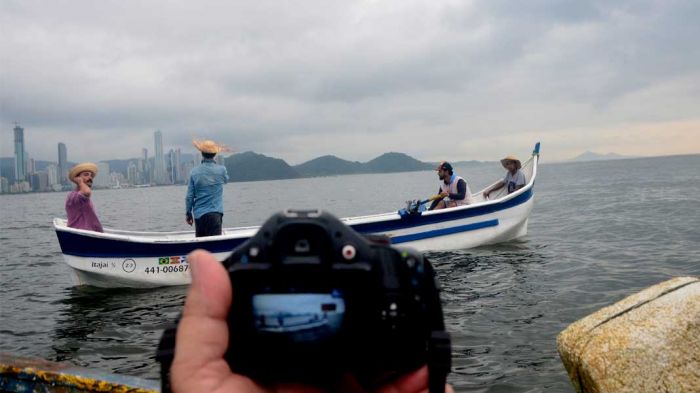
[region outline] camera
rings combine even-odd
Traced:
[[[232,284],[234,295],[228,318],[229,344],[225,357],[233,372],[248,376],[261,383],[301,383],[331,389],[344,375],[352,375],[361,386],[370,390],[427,364],[431,392],[442,392],[451,363],[451,349],[449,335],[445,330],[438,286],[432,266],[421,254],[410,249],[392,247],[386,237],[366,237],[356,232],[329,213],[316,210],[288,210],[271,216],[254,236],[236,248],[224,263]],[[174,344],[174,331],[165,332],[159,350],[160,367],[170,367],[162,359]]]

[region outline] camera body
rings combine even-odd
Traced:
[[[352,375],[365,389],[371,389],[427,364],[431,392],[442,392],[451,363],[450,339],[445,330],[438,288],[432,266],[419,252],[390,246],[388,238],[368,238],[359,234],[330,214],[314,210],[290,210],[274,215],[266,221],[254,236],[236,248],[224,263],[232,283],[233,299],[228,318],[230,344],[225,357],[233,372],[248,376],[261,383],[299,383],[331,388],[346,375]],[[165,333],[158,354],[165,353]]]
[[[432,360],[429,348],[435,334],[449,347],[449,339],[445,332],[441,305],[432,267],[422,255],[410,249],[398,249],[388,245],[388,239],[368,239],[359,234],[328,213],[314,211],[288,211],[274,215],[262,226],[256,235],[237,248],[225,262],[234,290],[233,302],[229,316],[230,342],[226,357],[233,371],[263,382],[296,382],[320,385],[332,382],[346,372],[356,376],[360,382],[371,386],[416,369]]]

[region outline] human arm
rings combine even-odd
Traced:
[[[178,326],[174,358],[170,371],[170,381],[173,392],[250,392],[254,393],[275,392],[320,392],[319,389],[297,384],[260,385],[248,377],[233,373],[224,357],[228,348],[229,334],[227,320],[232,298],[232,287],[225,268],[208,251],[198,250],[190,254],[187,259],[191,266],[192,282],[188,291],[182,316]],[[425,366],[381,388],[380,393],[409,393],[426,391],[428,387],[428,376],[427,367]],[[358,388],[346,391],[360,391],[357,384],[352,384]],[[449,386],[446,391],[452,391]]]
[[[461,200],[465,199],[466,195],[466,181],[462,179],[460,179],[457,184],[457,193],[450,193],[447,195],[450,199],[455,200]]]
[[[490,193],[499,189],[505,186],[505,182],[503,180],[499,180],[499,182],[495,184],[483,192],[484,198],[488,198]]]
[[[91,194],[91,189],[86,183],[83,178],[79,173],[74,179],[76,184],[78,185],[78,190],[80,194],[88,198],[90,198]]]
[[[191,175],[188,183],[188,187],[185,200],[186,208],[186,223],[191,226],[193,222],[192,211],[194,199],[194,183]]]
[[[441,202],[443,198],[447,196],[447,193],[442,192],[441,188],[439,188],[436,195],[432,201],[432,202],[428,210],[432,210]]]

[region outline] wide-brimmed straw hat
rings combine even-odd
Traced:
[[[87,171],[92,173],[93,177],[97,176],[98,169],[97,165],[93,163],[89,162],[83,162],[85,163],[80,163],[71,168],[68,174],[68,179],[73,182],[75,182],[74,178],[81,173]]]
[[[204,153],[215,154],[222,152],[231,152],[232,150],[228,147],[222,144],[219,144],[211,140],[199,140],[193,139],[192,143],[198,150]]]
[[[518,159],[513,155],[508,155],[508,156],[500,160],[501,163],[503,167],[506,167],[506,163],[509,161],[512,161],[516,163],[516,169],[521,169],[521,163],[519,159]]]

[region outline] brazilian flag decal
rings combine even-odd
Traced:
[[[159,257],[158,262],[159,265],[168,265],[169,263],[169,257]]]

